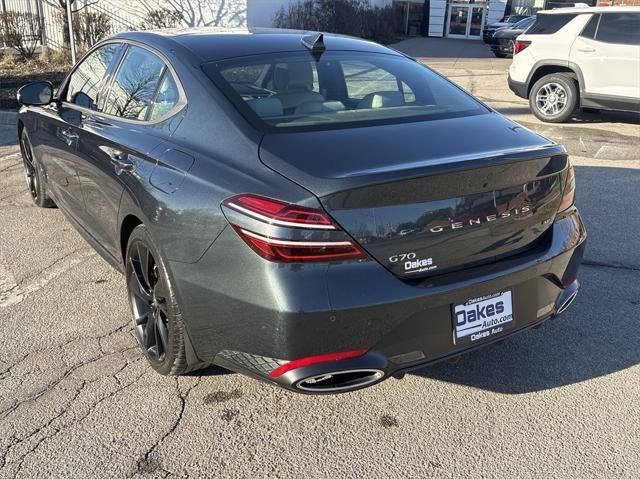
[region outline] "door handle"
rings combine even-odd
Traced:
[[[591,53],[597,51],[593,48],[578,48],[578,51],[581,52],[587,53]]]
[[[98,148],[107,155],[110,161],[115,168],[116,174],[120,174],[124,171],[132,171],[135,167],[134,162],[130,159],[128,154],[124,151],[104,145],[100,145]]]
[[[123,171],[132,171],[135,165],[129,158],[127,153],[122,151],[116,150],[112,150],[110,154],[110,159],[116,170],[116,173],[119,174]]]
[[[63,138],[66,143],[70,146],[76,141],[78,140],[79,136],[78,134],[74,132],[70,129],[62,129],[61,131],[60,129],[60,134]]]

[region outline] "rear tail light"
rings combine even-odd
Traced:
[[[517,38],[514,44],[514,54],[518,54],[519,53],[528,47],[531,43],[531,41],[527,41],[517,40]]]
[[[272,237],[253,231],[242,224],[235,224],[232,218],[228,218],[234,229],[245,242],[250,247],[260,256],[270,261],[295,263],[306,262],[318,262],[368,258],[367,254],[345,234],[336,239],[335,232],[343,231],[328,216],[323,210],[304,207],[268,198],[247,194],[233,197],[224,201],[223,205],[254,220],[298,232],[304,230],[319,232],[318,230],[325,231],[323,239],[305,240]],[[332,237],[329,232],[335,233]]]
[[[575,201],[575,188],[576,188],[574,167],[569,160],[568,172],[567,170],[565,188],[564,186],[563,196],[562,200],[558,208],[558,212],[562,212],[572,207]]]

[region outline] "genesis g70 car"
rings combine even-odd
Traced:
[[[497,113],[429,68],[396,51],[371,42],[336,35],[289,31],[219,31],[206,29],[124,33],[103,41],[90,50],[55,91],[49,82],[32,83],[21,88],[18,128],[28,188],[37,206],[57,206],[100,255],[124,274],[136,337],[151,366],[161,374],[176,375],[214,364],[299,392],[326,393],[353,390],[502,339],[560,314],[575,298],[586,233],[574,203],[575,175],[565,149]]]

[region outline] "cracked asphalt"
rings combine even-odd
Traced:
[[[640,125],[637,115],[583,115],[564,125],[542,124],[529,114],[525,103],[506,89],[507,60],[432,56],[424,44],[411,40],[397,46],[421,58],[503,113],[568,147],[576,167],[579,206],[588,228],[589,244],[580,276],[582,290],[573,306],[562,317],[513,338],[501,346],[490,346],[465,356],[458,364],[439,364],[365,390],[337,396],[311,397],[287,392],[214,367],[180,378],[161,378],[146,365],[133,339],[123,278],[98,257],[57,210],[36,209],[27,193],[13,127],[0,126],[0,478],[151,478],[260,477],[563,478],[637,478],[640,462]]]

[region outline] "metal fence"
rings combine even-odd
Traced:
[[[78,27],[74,36],[76,45],[88,46],[86,38],[82,38],[82,24],[75,24],[82,19],[87,19],[87,14],[99,14],[108,19],[101,27],[107,27],[101,36],[106,36],[125,31],[142,29],[150,11],[158,13],[172,12],[182,19],[180,23],[187,27],[221,26],[230,27],[246,25],[247,9],[247,0],[70,0],[74,14],[74,27]],[[60,0],[0,0],[0,11],[12,11],[39,17],[42,30],[40,44],[52,49],[59,49],[68,42],[67,23],[65,17],[64,1],[61,6]]]
[[[28,14],[37,15],[40,19],[42,30],[40,44],[55,50],[63,47],[68,39],[67,26],[65,17],[66,13],[64,9],[57,0],[0,0],[0,7],[2,11],[11,11]],[[120,32],[140,29],[145,17],[145,12],[137,12],[115,8],[117,4],[110,2],[96,2],[77,0],[71,5],[75,16],[80,16],[85,13],[103,14],[108,18],[106,36]],[[76,31],[75,40],[76,44],[81,42]]]

